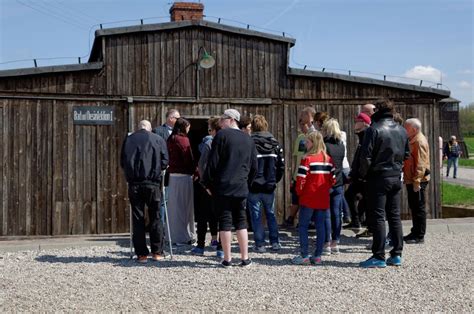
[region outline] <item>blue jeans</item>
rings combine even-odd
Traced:
[[[453,166],[454,170],[453,171],[453,177],[455,178],[457,177],[457,173],[458,163],[459,157],[449,157],[447,163],[447,170],[446,177],[447,175],[449,178],[449,174],[451,166]]]
[[[254,236],[255,246],[263,246],[265,243],[265,232],[264,228],[262,224],[262,219],[263,209],[265,212],[266,218],[269,231],[269,238],[271,243],[279,243],[278,226],[275,215],[274,206],[275,193],[249,193],[247,200],[248,205],[251,216],[252,225]]]
[[[301,255],[304,257],[308,257],[308,227],[314,213],[316,221],[316,227],[317,235],[316,248],[314,256],[317,257],[321,257],[322,251],[326,238],[329,238],[331,230],[330,214],[330,210],[315,210],[301,205],[299,215],[299,226],[300,248]]]
[[[343,199],[343,190],[344,192],[343,186],[338,186],[340,187],[335,187],[330,190],[330,205],[331,227],[332,232],[331,235],[331,239],[338,242],[340,238],[341,230],[341,211]],[[330,239],[328,237],[327,241],[328,243]]]

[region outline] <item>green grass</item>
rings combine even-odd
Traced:
[[[459,164],[457,164],[461,167],[474,168],[474,159],[464,159],[460,158],[459,160]],[[444,160],[443,163],[446,167],[447,165],[447,160]]]
[[[468,148],[469,153],[470,157],[472,154],[474,157],[474,137],[465,137],[463,138]]]
[[[468,188],[463,186],[452,184],[443,181],[442,186],[442,205],[474,205],[474,188]]]

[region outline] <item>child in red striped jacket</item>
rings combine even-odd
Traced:
[[[299,217],[299,226],[300,248],[301,254],[292,259],[292,263],[300,265],[317,264],[321,264],[321,256],[325,239],[330,239],[331,227],[330,214],[329,210],[330,206],[330,190],[335,182],[333,159],[326,153],[326,149],[321,132],[313,132],[307,135],[305,144],[307,149],[307,153],[301,161],[298,171],[296,186],[296,191],[299,197],[300,212]],[[316,248],[313,258],[308,253],[308,227],[314,212],[316,219],[316,225],[317,235]]]

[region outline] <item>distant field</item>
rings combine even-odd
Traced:
[[[442,182],[442,205],[474,205],[474,189],[458,185]]]

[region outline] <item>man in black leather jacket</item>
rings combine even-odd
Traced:
[[[404,160],[409,156],[409,144],[406,130],[393,120],[394,106],[392,100],[382,99],[375,103],[376,112],[372,117],[372,125],[366,131],[359,158],[359,173],[360,177],[367,180],[368,190],[368,206],[367,210],[371,211],[370,216],[372,221],[370,223],[373,229],[372,257],[359,265],[366,268],[381,267],[388,265],[400,266],[403,246],[403,234],[400,215],[401,174]],[[389,228],[392,238],[393,248],[390,252],[390,257],[385,263],[385,242],[386,238],[385,215],[388,221]]]

